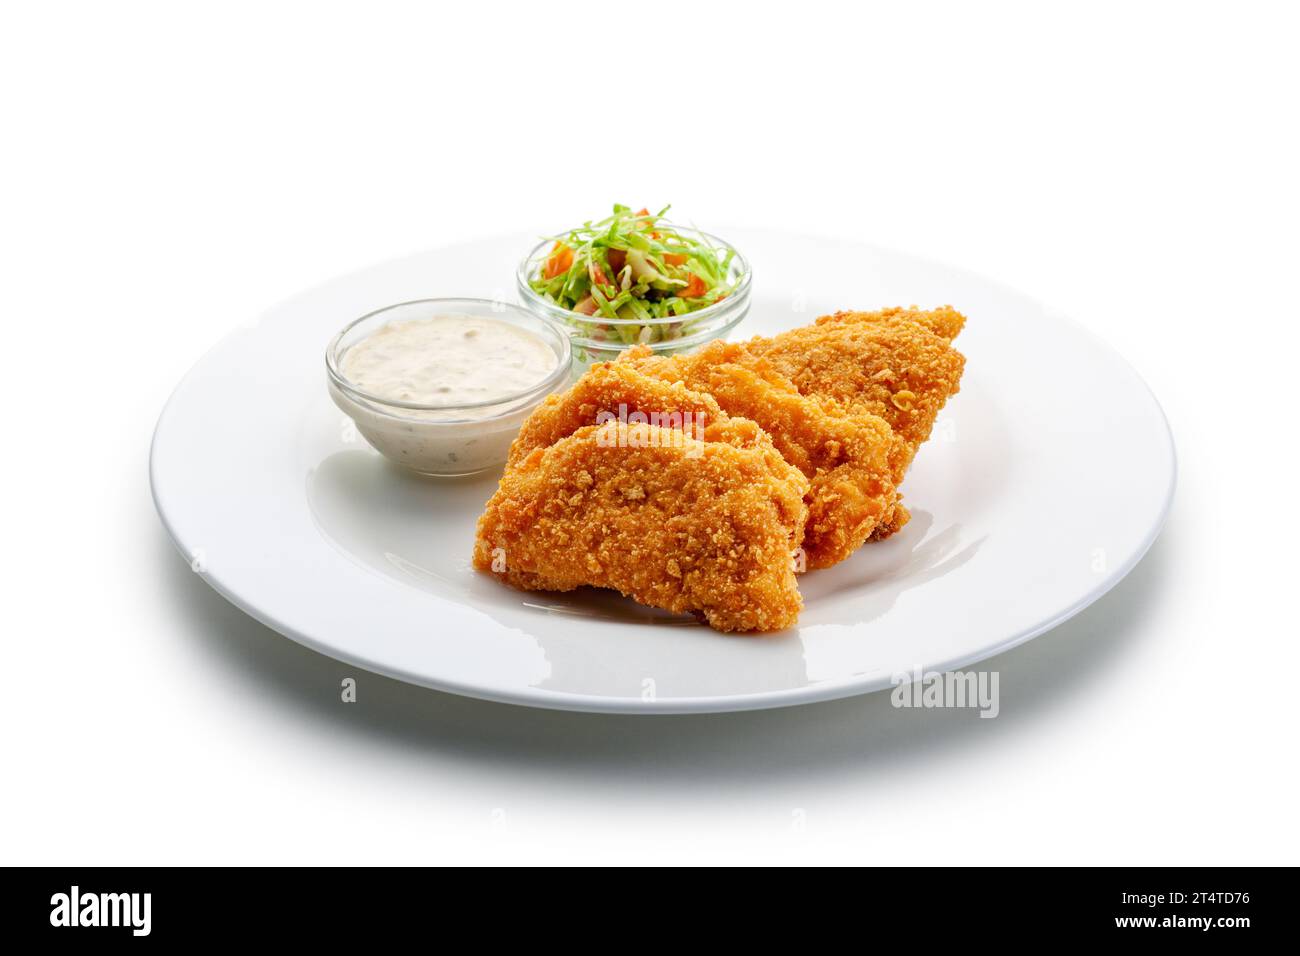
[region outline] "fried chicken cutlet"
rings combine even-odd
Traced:
[[[531,413],[513,442],[508,457],[507,468],[513,467],[536,448],[546,447],[584,427],[602,423],[606,416],[622,417],[637,425],[637,415],[642,416],[641,423],[680,428],[699,439],[710,440],[709,429],[723,425],[728,418],[711,396],[643,374],[630,365],[597,362],[565,392],[550,395]],[[722,441],[732,433],[721,432]]]
[[[787,462],[799,469],[811,482],[807,498],[809,515],[802,544],[809,568],[827,567],[845,559],[865,542],[882,520],[893,514],[896,494],[888,457],[894,436],[885,421],[871,414],[839,414],[806,397],[768,362],[735,343],[712,342],[690,355],[655,356],[643,345],[627,351],[613,364],[616,369],[630,366],[640,373],[710,396],[725,413],[754,421],[771,436],[774,445]]]
[[[583,427],[547,446],[535,446],[507,469],[479,521],[473,560],[475,569],[497,572],[509,585],[528,590],[568,591],[584,585],[614,589],[643,604],[680,613],[689,611],[720,631],[772,631],[794,625],[802,603],[795,580],[792,553],[803,536],[808,481],[776,451],[768,437],[753,423],[735,418],[715,428],[719,441],[700,441],[677,429],[614,421]]]
[[[950,345],[965,323],[963,315],[948,306],[931,311],[895,308],[872,312],[840,312],[818,318],[815,324],[787,331],[771,338],[756,337],[746,344],[750,351],[765,358],[804,395],[833,402],[850,414],[868,414],[884,419],[897,437],[890,454],[891,476],[895,485],[900,484],[920,445],[929,438],[936,418],[949,397],[957,392],[966,359]],[[900,502],[880,523],[872,535],[874,541],[895,533],[910,517]]]

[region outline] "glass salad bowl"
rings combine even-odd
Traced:
[[[735,247],[721,238],[695,229],[660,221],[655,226],[704,245],[719,254],[724,266],[717,285],[725,288],[725,296],[701,308],[676,314],[658,316],[647,314],[646,309],[625,306],[612,316],[588,300],[583,304],[595,314],[567,307],[547,292],[534,288],[546,282],[541,277],[557,249],[555,237],[542,241],[525,256],[516,271],[517,289],[522,303],[534,314],[569,327],[575,366],[579,371],[593,363],[611,360],[630,347],[643,343],[655,354],[689,353],[712,340],[725,337],[749,312],[752,275],[748,261]],[[613,288],[618,292],[618,276],[613,276]]]

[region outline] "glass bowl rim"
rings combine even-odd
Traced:
[[[515,304],[499,300],[468,297],[433,297],[415,299],[390,304],[366,313],[350,321],[329,340],[325,355],[327,371],[331,383],[346,395],[380,406],[376,411],[383,413],[384,409],[401,409],[411,411],[453,411],[503,406],[502,416],[511,414],[533,397],[539,400],[556,388],[572,370],[572,344],[570,330],[555,320]],[[338,365],[338,349],[343,338],[358,325],[385,312],[413,305],[445,305],[459,303],[488,308],[495,312],[511,311],[520,317],[541,323],[560,343],[560,354],[555,368],[540,382],[528,388],[499,397],[480,401],[433,404],[386,398],[364,390],[347,379]],[[431,425],[456,424],[460,421],[430,421],[393,414],[396,418]],[[474,421],[490,421],[498,415]]]
[[[726,323],[715,329],[705,329],[680,339],[664,340],[652,343],[615,343],[584,338],[574,340],[574,349],[588,352],[612,353],[616,355],[642,344],[655,355],[667,354],[671,355],[678,351],[691,351],[701,346],[726,336],[745,318],[745,312],[729,318]],[[610,361],[614,360],[601,358],[595,361]]]

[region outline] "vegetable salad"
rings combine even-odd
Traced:
[[[727,275],[735,251],[712,245],[702,234],[686,235],[662,220],[669,207],[652,215],[646,208],[634,212],[627,206],[614,205],[612,215],[594,223],[589,221],[555,240],[550,251],[528,283],[535,293],[553,304],[575,313],[575,323],[605,333],[599,336],[631,345],[681,337],[689,332],[691,314],[725,299],[734,290],[739,278]]]

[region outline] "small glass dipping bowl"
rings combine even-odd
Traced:
[[[666,222],[662,223],[683,235],[706,241],[715,247],[733,252],[727,277],[735,286],[734,291],[724,299],[706,308],[682,315],[650,320],[609,318],[599,315],[591,316],[563,308],[535,292],[530,285],[553,248],[553,239],[545,240],[532,249],[518,267],[516,276],[518,293],[525,306],[534,313],[571,329],[575,365],[581,370],[596,362],[613,360],[623,351],[638,343],[647,345],[654,354],[690,353],[711,340],[725,337],[749,312],[752,275],[748,261],[732,244],[714,235]]]
[[[352,419],[360,433],[372,447],[399,466],[426,476],[460,476],[478,473],[504,464],[510,446],[525,418],[551,393],[570,384],[573,363],[569,336],[564,328],[512,304],[481,299],[441,298],[410,301],[374,311],[351,322],[330,341],[326,354],[329,393],[337,406]],[[369,393],[349,381],[342,371],[347,350],[389,322],[431,318],[446,315],[466,315],[510,324],[537,335],[554,353],[557,365],[543,380],[523,391],[475,403],[429,404],[395,400]]]

